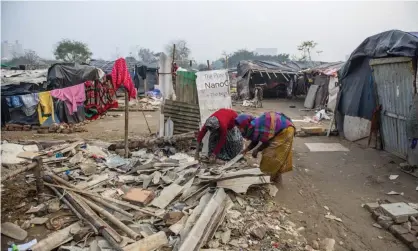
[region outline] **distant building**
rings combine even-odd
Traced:
[[[9,60],[15,57],[23,56],[24,54],[22,43],[21,45],[17,39],[15,42],[16,43],[10,43],[6,40],[1,43],[1,58],[3,59],[7,59]]]
[[[262,55],[268,55],[273,56],[278,55],[278,49],[276,48],[256,48],[255,51],[257,54]]]

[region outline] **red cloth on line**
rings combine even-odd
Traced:
[[[234,110],[228,109],[220,109],[211,115],[210,117],[215,117],[218,119],[220,127],[218,130],[219,130],[219,141],[214,150],[213,149],[213,154],[217,155],[219,153],[223,146],[226,142],[226,138],[228,130],[230,130],[234,128],[235,124],[235,119],[238,115]],[[200,131],[197,140],[199,144],[207,133],[207,129],[205,125],[204,125]]]
[[[113,84],[115,88],[117,91],[122,84],[125,87],[129,94],[130,99],[131,98],[136,98],[137,92],[134,86],[133,82],[129,73],[128,70],[126,62],[124,58],[120,58],[115,61],[111,74]]]

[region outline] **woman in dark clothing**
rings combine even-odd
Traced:
[[[209,142],[209,151],[210,161],[213,162],[218,158],[222,160],[230,160],[236,156],[242,151],[243,145],[243,139],[241,134],[239,130],[235,125],[235,119],[238,115],[236,112],[230,109],[220,109],[214,113],[206,120],[205,124],[200,131],[197,138],[198,144],[196,151],[196,159],[200,158],[199,157],[200,145],[204,137],[208,131],[210,131]]]

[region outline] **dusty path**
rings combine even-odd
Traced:
[[[278,205],[292,210],[290,217],[293,222],[304,225],[306,238],[310,241],[319,238],[334,238],[337,244],[335,250],[376,251],[385,251],[410,250],[389,233],[383,230],[372,227],[373,221],[369,213],[360,206],[364,203],[372,202],[378,199],[389,199],[393,201],[418,202],[418,193],[415,189],[418,184],[418,179],[408,175],[398,170],[398,164],[403,161],[383,151],[377,151],[343,140],[338,137],[309,137],[305,138],[295,138],[294,147],[294,159],[295,171],[284,175],[284,183],[277,194],[276,200]],[[123,138],[124,116],[119,117],[108,117],[93,122],[87,125],[89,132],[68,135],[60,134],[34,135],[34,132],[2,132],[2,139],[65,139],[72,138],[97,139],[108,141]],[[255,115],[270,110],[283,112],[293,119],[301,120],[305,116],[313,116],[313,112],[300,111],[303,107],[303,100],[264,100],[262,109],[255,109],[247,108],[237,105],[234,109],[251,113]],[[325,152],[319,153],[309,152],[304,142],[340,142],[351,150],[347,152]],[[130,115],[130,137],[149,134],[142,113],[133,111]],[[159,112],[145,112],[153,134],[157,131]],[[342,219],[342,223],[324,218],[327,211],[324,206],[329,207],[330,213]],[[404,196],[390,196],[385,194],[392,190],[405,193]],[[398,178],[392,182],[387,178],[391,174],[399,174]],[[296,126],[312,126],[316,124],[295,122]],[[328,128],[329,121],[319,124]],[[122,111],[110,114],[123,114]],[[379,240],[378,235],[384,238]]]
[[[338,244],[336,250],[354,250],[358,251],[367,250],[381,251],[386,250],[410,250],[390,234],[390,233],[372,226],[374,222],[369,213],[360,205],[369,202],[373,202],[379,199],[387,199],[394,201],[418,202],[418,193],[415,189],[418,184],[418,180],[410,175],[403,173],[397,169],[400,160],[383,151],[378,151],[361,147],[357,144],[342,140],[336,137],[331,138],[321,137],[311,137],[309,138],[296,138],[294,146],[294,163],[296,167],[294,171],[284,176],[284,183],[277,194],[276,199],[279,205],[283,205],[292,210],[292,217],[295,222],[305,223],[306,231],[306,238],[310,241],[319,238],[334,238]],[[304,144],[306,142],[340,142],[351,150],[347,152],[324,152],[320,153],[310,152]],[[327,211],[324,206],[330,208],[330,213],[342,219],[342,223],[324,218]],[[385,195],[392,190],[405,193],[404,196],[398,195]],[[399,176],[396,180],[392,181],[387,177],[391,174],[398,174]],[[379,240],[378,235],[384,238]]]

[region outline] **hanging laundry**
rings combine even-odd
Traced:
[[[38,93],[32,93],[34,94],[30,94],[22,95],[20,97],[21,99],[23,104],[22,109],[24,113],[28,116],[32,116],[36,111],[37,106],[39,102],[39,97]]]
[[[137,92],[135,88],[129,72],[128,73],[127,65],[125,59],[121,58],[117,59],[119,60],[116,60],[111,73],[113,85],[117,91],[122,84],[128,92],[130,98],[136,98],[137,94]]]
[[[38,105],[38,113],[39,121],[40,125],[43,125],[45,121],[47,121],[49,117],[52,117],[52,122],[55,122],[54,106],[52,97],[49,91],[47,92],[43,92],[39,93],[39,99],[40,101]]]
[[[60,89],[56,89],[51,91],[51,95],[56,98],[65,102],[71,115],[75,112],[77,112],[77,107],[84,103],[86,99],[85,92],[85,87],[84,83],[80,83],[82,84],[75,85],[73,86]]]
[[[105,83],[87,81],[85,82],[86,94],[86,100],[84,108],[86,114],[86,118],[90,120],[94,120],[98,118],[102,114],[111,108],[117,108],[118,104],[115,91],[113,84],[109,81],[103,82]]]
[[[23,104],[19,96],[11,96],[10,99],[10,104],[12,108],[18,108],[22,106]]]

